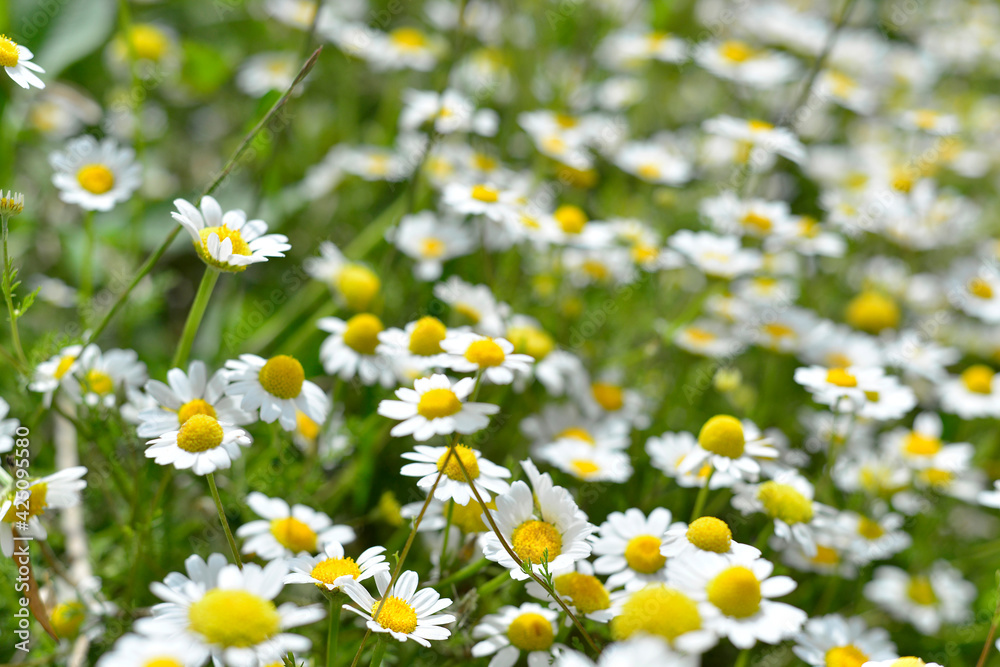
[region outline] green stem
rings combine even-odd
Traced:
[[[339,591],[335,591],[330,596],[330,613],[328,632],[326,662],[327,667],[335,667],[339,638],[340,621],[341,617],[342,595]]]
[[[693,521],[700,517],[706,503],[709,491],[710,482],[715,471],[714,466],[710,471],[708,476],[705,481],[697,496],[695,506],[692,513],[690,521]]]
[[[449,542],[450,530],[452,523],[452,519],[454,508],[454,500],[449,500],[447,505],[446,516],[446,523],[444,530],[439,561],[439,571],[443,573],[445,570],[447,554],[447,550]]]
[[[239,568],[242,569],[243,565],[237,546],[231,531],[222,505],[221,500],[215,481],[213,473],[208,473],[206,477],[224,531],[235,561]]]
[[[436,584],[437,587],[448,586],[462,581],[476,574],[489,564],[489,560],[483,557],[461,569]]]
[[[11,275],[12,271],[8,248],[8,216],[2,216],[2,232],[4,263],[4,271],[2,283],[5,301],[7,306],[10,321],[12,341],[17,359],[23,371],[26,371],[29,365],[21,344],[17,322],[18,316],[14,308],[12,296]]]
[[[381,664],[385,654],[387,646],[387,642],[383,638],[379,638],[374,649],[370,665],[370,667],[379,667]]]
[[[477,593],[481,597],[491,594],[503,586],[507,582],[512,580],[508,571],[503,571],[495,577],[478,588]]]
[[[734,665],[734,667],[746,667],[749,663],[751,651],[750,649],[745,649],[740,652]]]
[[[81,307],[85,307],[89,301],[91,297],[93,289],[93,277],[92,273],[94,246],[95,248],[95,238],[93,220],[95,212],[91,210],[86,212],[83,222],[85,234],[85,247],[82,259],[79,296],[79,302]]]
[[[188,315],[179,343],[172,362],[172,367],[181,368],[186,364],[197,332],[220,273],[218,269],[207,265],[202,279]]]

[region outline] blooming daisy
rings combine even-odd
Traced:
[[[468,184],[459,182],[452,182],[447,185],[442,194],[442,204],[459,215],[483,215],[494,222],[501,223],[516,220],[519,205],[524,195],[521,190],[507,188],[491,183]]]
[[[771,89],[792,79],[799,68],[795,59],[783,53],[754,47],[744,42],[736,40],[719,41],[705,40],[695,47],[693,57],[696,63],[718,77],[760,89]]]
[[[912,544],[912,537],[902,528],[905,520],[902,515],[883,511],[874,518],[849,511],[841,511],[838,517],[839,532],[849,539],[846,549],[850,558],[855,562],[862,565],[877,560],[885,560],[906,549]]]
[[[436,284],[434,288],[434,296],[449,305],[453,311],[471,324],[474,330],[486,336],[503,336],[505,329],[504,321],[510,313],[510,308],[507,304],[497,301],[489,287],[485,285],[472,285],[465,282],[455,275],[444,282]]]
[[[318,604],[300,607],[289,601],[278,606],[272,601],[281,592],[288,567],[283,560],[272,561],[263,567],[253,563],[245,563],[242,568],[228,563],[223,555],[214,553],[206,561],[196,554],[185,560],[186,575],[175,572],[151,586],[152,593],[164,601],[152,607],[152,616],[138,620],[135,628],[142,634],[169,639],[176,644],[210,652],[214,661],[230,667],[264,667],[280,661],[287,653],[309,651],[311,641],[300,635],[288,633],[287,629],[313,623],[323,618],[324,610]]]
[[[154,459],[158,465],[171,465],[180,470],[190,469],[197,475],[204,475],[222,469],[230,468],[233,460],[237,459],[242,455],[241,447],[248,447],[253,441],[247,433],[231,424],[225,423],[206,413],[196,413],[190,415],[179,427],[161,434],[154,439],[148,441],[144,456]]]
[[[827,667],[834,664],[843,667],[859,667],[874,660],[890,660],[897,656],[895,645],[884,628],[869,628],[861,617],[846,617],[836,614],[811,618],[805,624],[801,632],[796,635],[793,651],[799,658],[813,667]]]
[[[97,667],[145,667],[161,665],[163,667],[200,667],[209,659],[209,651],[202,646],[182,644],[169,637],[152,637],[135,634],[126,634],[119,638],[110,651],[101,656],[97,663]]]
[[[588,560],[579,560],[566,567],[551,572],[553,587],[560,598],[576,616],[602,623],[608,623],[614,616],[613,608],[621,602],[628,593],[623,589],[616,590],[602,582],[596,577],[593,565]],[[549,602],[549,609],[558,612],[562,608],[543,586],[532,580],[527,582],[526,591],[535,598]],[[564,622],[568,626],[572,624],[572,620],[567,617]]]
[[[558,653],[553,667],[633,667],[644,664],[651,665],[669,665],[679,667],[696,667],[700,662],[700,656],[677,653],[672,650],[669,644],[658,637],[639,634],[630,639],[610,644],[603,649],[596,663],[580,653],[570,650],[564,650]]]
[[[387,328],[378,333],[379,345],[376,349],[376,353],[391,358],[400,366],[423,370],[446,367],[448,356],[440,345],[448,335],[448,329],[440,320],[432,316],[425,316],[407,324],[404,329],[394,328]]]
[[[777,457],[778,451],[772,446],[769,438],[762,437],[758,429],[752,422],[738,420],[730,415],[716,415],[708,420],[702,427],[697,440],[699,446],[686,455],[678,470],[682,474],[701,469],[704,464],[710,464],[713,470],[731,475],[735,479],[756,479],[761,469],[760,459],[772,459]]]
[[[305,379],[303,367],[296,358],[286,355],[279,355],[266,359],[250,354],[242,354],[238,360],[228,360],[225,367],[230,370],[230,383],[226,388],[226,395],[242,398],[239,406],[241,410],[253,413],[259,409],[260,420],[269,424],[277,420],[285,431],[294,431],[298,423],[297,410],[301,412],[318,424],[324,423],[330,408],[330,402],[325,394],[317,385]]]
[[[378,383],[387,388],[395,383],[396,373],[390,359],[379,354],[379,335],[384,331],[384,325],[378,317],[369,313],[360,313],[345,321],[332,316],[319,319],[317,325],[320,329],[331,334],[324,341],[320,349],[320,358],[327,373],[337,376],[344,380],[350,380],[357,376],[365,386]]]
[[[796,471],[786,470],[776,474],[773,479],[757,484],[750,485],[738,484],[731,504],[745,514],[762,512],[774,521],[774,534],[780,539],[797,542],[808,557],[816,554],[816,534],[829,528],[835,515],[835,509],[813,501],[814,493],[813,485]]]
[[[454,89],[448,89],[440,94],[436,92],[407,89],[402,92],[404,107],[399,116],[400,128],[405,131],[417,130],[426,123],[432,121],[434,132],[441,134],[450,134],[458,132],[472,132],[485,136],[492,136],[496,133],[499,119],[495,111],[488,109],[476,109],[472,101],[459,91]]]
[[[417,262],[414,268],[414,276],[423,281],[433,281],[441,277],[443,261],[469,254],[476,248],[477,242],[469,227],[456,220],[448,219],[439,219],[432,211],[423,211],[405,216],[400,220],[398,227],[387,232],[387,239],[403,253]]]
[[[838,410],[855,411],[868,401],[867,392],[878,393],[884,386],[885,377],[883,369],[879,367],[825,367],[816,365],[809,367],[799,367],[794,374],[794,381],[803,386],[810,392],[817,403],[830,406]]]
[[[74,380],[74,374],[79,356],[83,349],[83,345],[73,345],[64,348],[56,355],[38,364],[33,374],[31,382],[28,387],[32,391],[44,393],[44,404],[47,406],[51,405],[52,396],[60,386],[64,386]]]
[[[4,399],[0,398],[0,454],[11,451],[14,445],[14,437],[20,425],[19,420],[14,418],[8,419],[9,410],[10,406]]]
[[[686,432],[666,432],[658,436],[652,436],[647,440],[646,451],[650,458],[651,465],[676,481],[678,485],[687,488],[704,486],[707,479],[711,489],[726,488],[732,486],[734,478],[727,474],[717,471],[713,472],[711,464],[705,461],[699,469],[681,472],[680,467],[688,455],[698,448],[698,442],[693,434]]]
[[[555,644],[555,637],[558,631],[557,621],[558,613],[528,601],[517,607],[509,605],[503,606],[495,613],[486,615],[472,630],[473,638],[481,640],[472,647],[472,657],[477,658],[492,655],[488,667],[512,667],[519,661],[522,651],[526,652],[528,667],[543,667],[551,664],[553,652],[559,645]]]
[[[81,500],[80,492],[88,485],[82,478],[88,472],[85,466],[76,466],[61,470],[47,476],[30,481],[30,486],[25,490],[14,491],[12,487],[5,497],[0,497],[0,550],[5,556],[10,557],[14,548],[13,531],[15,527],[21,536],[42,539],[47,539],[47,531],[38,518],[48,510],[72,507],[80,504]]]
[[[737,555],[748,554],[752,556],[760,556],[760,551],[754,547],[736,542],[732,538],[732,532],[726,521],[710,516],[702,516],[688,524],[681,522],[675,522],[666,530],[662,538],[661,555],[667,558],[674,558],[690,552],[698,553],[707,552],[728,555]]]
[[[177,431],[191,415],[202,414],[216,418],[221,422],[234,425],[244,425],[255,421],[255,416],[239,409],[236,398],[225,396],[225,389],[228,382],[228,372],[221,369],[208,378],[205,364],[200,361],[191,361],[187,373],[177,367],[167,372],[167,385],[155,379],[146,383],[146,392],[155,399],[156,407],[138,412],[139,425],[136,433],[142,438],[157,437],[169,431]]]
[[[528,374],[534,360],[530,355],[514,353],[514,345],[503,337],[492,338],[473,333],[456,331],[451,333],[441,343],[442,349],[449,354],[447,362],[451,369],[458,372],[479,372],[487,381],[497,384],[509,384],[514,380],[515,374]]]
[[[629,424],[620,418],[605,416],[592,416],[584,414],[575,403],[546,404],[540,413],[525,418],[521,423],[520,428],[523,434],[531,439],[536,450],[548,445],[566,441],[587,444],[597,449],[608,450],[622,450],[629,446]]]
[[[951,377],[940,386],[939,390],[942,409],[958,415],[964,419],[973,419],[981,417],[1000,417],[1000,376],[991,367],[981,364],[968,366],[958,377]]]
[[[443,598],[430,587],[417,591],[418,575],[412,571],[404,571],[390,587],[391,576],[386,570],[375,575],[376,585],[381,599],[375,599],[357,580],[343,580],[342,588],[360,608],[344,604],[345,608],[368,620],[366,624],[371,631],[379,633],[388,633],[395,639],[402,642],[412,640],[425,647],[430,647],[430,640],[445,640],[451,635],[450,631],[442,626],[451,623],[456,619],[453,615],[439,613],[452,604],[451,599]]]
[[[53,183],[59,190],[60,199],[67,203],[75,204],[88,211],[109,211],[117,204],[128,200],[142,183],[142,166],[135,161],[135,151],[127,147],[120,148],[113,138],[105,138],[99,143],[93,136],[84,135],[68,141],[63,151],[53,152],[48,159],[55,172],[52,178]]]
[[[943,424],[939,414],[932,412],[919,413],[914,420],[912,429],[898,428],[881,435],[881,445],[887,455],[900,459],[914,469],[934,468],[948,470],[958,469],[962,462],[970,458],[975,447],[969,443],[945,444],[942,440]]]
[[[737,142],[748,151],[747,158],[753,168],[772,163],[774,154],[781,155],[792,161],[801,162],[806,159],[806,150],[796,135],[788,128],[776,126],[770,123],[756,119],[743,120],[723,115],[703,121],[702,127],[707,133],[727,138]],[[764,155],[757,155],[758,151]]]
[[[336,542],[342,545],[353,542],[355,538],[354,530],[344,525],[334,525],[329,516],[302,504],[290,505],[281,498],[270,498],[258,492],[252,492],[246,497],[247,505],[262,519],[243,524],[236,532],[237,537],[247,538],[241,551],[245,554],[255,554],[266,561],[295,556],[303,552],[314,553],[330,542]]]
[[[607,584],[613,588],[624,585],[627,590],[641,588],[648,583],[665,581],[666,575],[665,566],[668,558],[660,554],[664,537],[671,524],[671,512],[661,507],[653,510],[647,518],[638,508],[631,508],[623,512],[611,512],[593,539],[593,553],[598,556],[594,563],[595,572],[608,575]]]
[[[444,503],[451,499],[458,505],[468,505],[473,497],[470,485],[466,482],[462,466],[476,485],[494,494],[506,493],[510,486],[504,479],[510,477],[510,471],[485,459],[479,451],[462,445],[456,445],[450,459],[448,457],[449,447],[432,447],[424,445],[417,445],[414,452],[403,453],[402,458],[415,462],[403,466],[400,472],[403,476],[420,477],[416,485],[426,492],[430,491],[438,477],[443,471],[433,496]]]
[[[589,482],[608,482],[623,483],[631,477],[633,470],[630,457],[627,452],[597,447],[592,444],[575,437],[567,437],[537,449],[537,456],[554,466],[578,479]]]
[[[249,264],[265,262],[271,257],[284,257],[284,251],[291,249],[286,236],[279,234],[266,234],[267,222],[257,219],[247,221],[245,212],[236,209],[224,212],[218,202],[210,196],[204,196],[200,201],[200,210],[184,199],[176,199],[173,203],[178,210],[170,214],[190,235],[199,257],[207,264],[219,270],[230,272],[243,272]]]
[[[709,232],[695,232],[688,230],[682,230],[672,235],[668,240],[669,245],[684,255],[690,262],[707,275],[722,278],[731,278],[758,270],[764,263],[758,250],[741,248],[739,238],[732,236],[719,236]]]
[[[241,64],[236,77],[236,82],[241,91],[252,97],[259,98],[271,91],[284,91],[288,89],[298,73],[300,66],[298,54],[291,52],[267,52],[253,55],[248,58]]]
[[[614,155],[613,160],[619,168],[645,181],[664,185],[679,186],[691,178],[691,164],[682,156],[677,148],[664,141],[650,141],[646,142],[627,142]]]
[[[938,559],[926,573],[912,575],[895,566],[880,566],[875,569],[872,579],[864,586],[864,595],[896,619],[912,623],[922,634],[936,634],[943,624],[957,624],[966,622],[972,615],[971,606],[977,595],[976,587],[964,579],[959,571],[946,561]]]
[[[332,242],[325,241],[320,244],[320,257],[313,257],[306,259],[303,265],[305,272],[317,280],[323,281],[335,289],[338,295],[352,310],[363,311],[368,308],[379,291],[381,284],[379,277],[367,266],[349,261]]]
[[[677,589],[660,583],[651,583],[618,601],[614,609],[614,617],[610,624],[611,636],[616,641],[628,640],[633,637],[652,636],[663,640],[673,649],[688,654],[700,654],[713,647],[718,642],[718,634],[705,624],[705,619],[695,598]]]
[[[0,64],[5,70],[8,76],[22,88],[27,89],[33,86],[44,90],[45,84],[34,72],[44,73],[44,69],[32,61],[34,54],[28,48],[18,44],[4,35],[0,35]]]
[[[346,556],[342,544],[334,540],[327,542],[320,553],[315,556],[300,555],[287,561],[290,571],[285,577],[284,584],[312,584],[330,591],[339,590],[344,581],[348,579],[355,581],[363,581],[383,572],[389,572],[389,564],[385,562],[384,547],[378,546],[372,547],[362,552],[356,562],[353,557]]]
[[[72,381],[60,384],[72,401],[94,407],[99,405],[109,408],[116,406],[118,390],[126,392],[130,389],[136,389],[147,381],[146,365],[138,359],[138,354],[132,350],[113,349],[103,352],[95,345],[91,344],[82,350],[78,359],[68,363],[64,371],[72,370]],[[63,355],[63,360],[69,358]]]
[[[447,435],[453,433],[470,434],[485,428],[489,422],[489,415],[499,412],[499,406],[485,403],[465,402],[473,390],[474,382],[473,378],[464,378],[453,383],[446,375],[436,374],[428,378],[415,379],[413,389],[405,388],[396,389],[395,395],[401,400],[382,400],[378,407],[378,414],[396,420],[402,420],[390,432],[393,437],[412,435],[417,441],[425,441],[436,435]]]

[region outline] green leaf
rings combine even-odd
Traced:
[[[213,47],[199,42],[186,41],[183,45],[184,59],[182,70],[183,80],[196,92],[203,95],[207,95],[215,91],[231,77],[231,70],[221,52]]]

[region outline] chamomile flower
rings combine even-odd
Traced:
[[[441,275],[444,261],[469,254],[476,247],[477,241],[472,235],[468,226],[454,220],[445,219],[441,220],[430,210],[404,216],[400,221],[398,227],[387,234],[387,238],[403,253],[415,260],[414,274],[419,280],[430,281],[437,280]]]
[[[298,55],[293,52],[267,52],[253,55],[245,60],[241,65],[236,78],[237,85],[243,92],[252,97],[261,97],[273,90],[283,91],[289,88],[299,69],[299,62]]]
[[[939,388],[941,404],[944,411],[956,414],[965,419],[973,419],[981,417],[1000,417],[1000,376],[991,367],[981,364],[968,366],[959,376],[950,378]]]
[[[60,200],[70,204],[75,204],[88,211],[109,211],[117,204],[128,200],[142,183],[142,166],[135,161],[134,149],[119,146],[113,138],[105,138],[99,143],[93,136],[84,135],[68,141],[63,151],[53,152],[48,159],[55,172],[52,178],[53,183],[59,190]]]
[[[532,482],[531,486],[520,480],[513,483],[510,490],[495,499],[497,507],[494,517],[500,532],[522,563],[529,564],[535,573],[541,573],[543,569],[556,570],[567,566],[590,555],[592,548],[588,540],[594,529],[565,488],[555,486],[548,474],[539,474],[531,460],[524,460],[522,465]],[[504,548],[495,533],[489,533],[482,544],[485,557],[509,569],[512,579],[524,580],[530,577]]]
[[[472,631],[473,638],[482,640],[472,647],[472,656],[476,658],[492,655],[488,667],[511,667],[518,662],[522,651],[526,652],[528,667],[538,667],[551,664],[553,651],[560,646],[554,642],[558,630],[557,613],[534,603],[527,602],[517,607],[506,605],[493,614],[486,615]]]
[[[605,647],[602,651],[596,663],[581,653],[570,650],[561,651],[553,663],[554,667],[633,667],[644,664],[657,665],[669,665],[679,667],[696,667],[700,662],[699,656],[678,653],[671,649],[670,645],[658,637],[641,635],[625,641],[613,643]]]
[[[835,509],[813,501],[814,489],[812,484],[797,472],[789,470],[780,472],[773,479],[754,485],[737,485],[736,493],[732,500],[733,506],[745,514],[761,511],[774,521],[774,534],[780,539],[796,542],[808,557],[816,554],[816,534],[832,527]]]
[[[405,388],[396,389],[395,395],[401,400],[382,400],[378,407],[378,413],[383,416],[401,421],[389,433],[396,438],[411,435],[418,441],[428,440],[435,435],[447,435],[453,433],[470,434],[485,428],[489,422],[489,415],[499,412],[499,406],[485,403],[466,402],[474,387],[474,379],[464,378],[453,383],[446,375],[436,374],[428,378],[415,379],[413,389]]]
[[[914,656],[905,656],[894,659],[879,661],[870,661],[864,664],[864,667],[942,667],[942,665],[934,662],[926,662],[922,659]]]
[[[608,575],[607,585],[612,588],[624,585],[628,591],[643,587],[647,583],[665,581],[666,575],[665,567],[667,558],[661,554],[664,536],[671,525],[671,512],[664,508],[656,508],[647,517],[638,508],[631,508],[623,512],[612,512],[601,526],[593,539],[593,553],[598,556],[594,563],[595,572]]]
[[[304,552],[311,554],[323,549],[327,543],[335,542],[341,545],[353,542],[355,538],[354,530],[345,525],[334,525],[329,516],[302,504],[290,505],[281,498],[270,498],[259,492],[251,492],[246,499],[247,505],[262,519],[243,524],[236,532],[237,536],[246,539],[242,549],[243,554],[255,554],[265,560],[288,558]]]
[[[153,637],[134,634],[126,634],[117,640],[112,650],[102,655],[97,663],[97,667],[146,667],[160,665],[172,667],[199,667],[209,659],[209,651],[203,646],[182,644],[169,637]]]
[[[320,244],[320,257],[307,259],[304,263],[304,269],[312,278],[328,283],[351,310],[362,311],[368,308],[380,290],[381,282],[378,276],[367,266],[349,261],[332,242],[325,241]]]
[[[362,552],[356,561],[351,556],[346,556],[343,546],[340,542],[334,540],[326,543],[319,554],[315,556],[300,555],[287,561],[290,571],[285,577],[284,584],[312,584],[330,591],[339,590],[346,579],[362,582],[380,573],[389,572],[389,564],[385,562],[384,547],[378,546],[372,547]]]
[[[494,384],[509,384],[514,381],[515,374],[528,374],[534,360],[530,355],[514,353],[514,345],[503,337],[492,338],[469,332],[456,331],[450,334],[440,345],[449,355],[447,362],[451,369],[458,372],[474,372],[481,373],[484,379]]]
[[[887,631],[881,627],[869,628],[862,617],[845,617],[838,614],[810,618],[803,627],[802,631],[795,636],[795,644],[792,650],[798,657],[812,667],[827,667],[831,665],[840,665],[846,667],[853,665],[860,666],[874,660],[891,660],[897,656],[896,648]]]
[[[770,443],[770,439],[762,437],[757,427],[748,421],[741,421],[729,415],[717,415],[706,421],[699,433],[697,440],[698,446],[687,455],[677,469],[682,475],[701,468],[707,463],[712,469],[729,475],[735,480],[756,479],[761,469],[760,460],[777,458],[778,452]]]
[[[677,148],[664,141],[660,142],[654,140],[647,142],[627,142],[617,152],[613,158],[616,165],[623,170],[647,182],[675,186],[683,184],[690,179],[692,168],[690,162],[685,159]]]
[[[63,509],[79,505],[81,501],[80,493],[88,484],[81,478],[88,472],[85,466],[74,466],[31,481],[26,490],[10,490],[5,497],[0,497],[0,551],[9,558],[14,550],[13,532],[15,528],[21,536],[42,539],[46,539],[47,531],[38,517],[53,509]]]
[[[805,387],[812,395],[815,402],[841,410],[855,411],[867,402],[867,392],[878,392],[883,385],[885,378],[883,369],[878,367],[835,367],[829,368],[818,366],[797,368],[794,374],[795,382]]]
[[[706,552],[728,555],[741,555],[760,556],[760,551],[752,546],[739,543],[732,539],[732,532],[726,521],[710,516],[702,516],[688,524],[681,522],[675,522],[666,530],[662,538],[661,555],[667,558],[673,558],[692,552],[696,554]]]
[[[417,445],[413,452],[403,453],[402,458],[415,462],[403,466],[400,472],[403,476],[420,477],[416,485],[426,492],[430,491],[439,473],[443,473],[433,496],[443,502],[453,500],[459,505],[468,505],[474,496],[462,470],[463,465],[471,480],[478,486],[494,494],[506,493],[510,485],[504,480],[511,475],[510,471],[487,460],[478,451],[462,445],[456,445],[453,453],[447,463],[449,447],[434,447]],[[490,495],[479,492],[488,499]],[[461,461],[461,467],[456,459],[456,457]]]
[[[791,223],[789,208],[787,202],[758,199],[741,200],[732,191],[727,191],[717,196],[703,200],[699,207],[701,214],[718,233],[742,236],[764,237],[785,232]]]
[[[759,170],[764,165],[770,166],[773,161],[773,155],[779,155],[796,162],[803,162],[806,157],[806,150],[796,135],[788,128],[776,126],[768,122],[755,119],[743,120],[723,115],[704,121],[702,128],[708,133],[727,138],[737,142],[748,151],[747,158],[751,165]]]
[[[390,358],[399,366],[423,371],[435,368],[447,368],[448,355],[441,346],[448,334],[448,329],[440,320],[432,316],[425,316],[415,321],[409,322],[404,329],[394,328],[387,328],[378,333],[379,346],[375,349],[377,354]]]
[[[504,223],[517,220],[519,207],[524,193],[517,189],[513,189],[490,183],[477,183],[469,184],[458,182],[452,182],[446,186],[442,194],[442,204],[460,215],[482,215],[496,223]]]
[[[138,620],[136,627],[140,633],[169,640],[174,643],[209,652],[218,664],[233,667],[264,667],[280,661],[287,653],[308,651],[312,642],[303,636],[286,632],[290,628],[313,623],[324,617],[324,610],[318,604],[300,607],[290,602],[276,605],[273,600],[281,592],[288,567],[283,560],[272,561],[264,567],[248,562],[240,569],[236,564],[227,564],[225,556],[215,553],[206,561],[194,554],[185,561],[186,574],[173,572],[163,581],[151,584],[152,593],[164,601],[152,607],[152,616]]]
[[[454,312],[470,324],[475,331],[485,336],[503,336],[506,329],[505,320],[510,314],[510,308],[508,304],[497,301],[489,287],[485,285],[470,285],[457,276],[452,276],[446,281],[436,284],[434,288],[434,296],[449,305]]]
[[[46,88],[44,83],[34,72],[44,73],[44,69],[32,61],[34,55],[30,49],[18,44],[4,35],[0,35],[0,64],[5,70],[8,76],[21,88],[28,89],[32,86],[42,89]]]
[[[894,618],[911,623],[923,634],[936,634],[943,624],[955,624],[964,622],[971,617],[971,605],[977,594],[975,586],[964,579],[959,571],[945,561],[939,560],[934,563],[928,572],[912,575],[895,566],[881,566],[875,569],[872,580],[864,586],[864,596],[878,605]]]
[[[384,326],[378,317],[369,313],[359,313],[346,321],[333,317],[321,318],[316,325],[322,330],[330,333],[320,348],[320,358],[327,373],[337,376],[344,380],[350,380],[357,376],[365,386],[378,383],[387,388],[393,386],[396,380],[396,373],[391,360],[378,354],[379,344],[379,334],[383,332]]]
[[[436,92],[407,89],[401,94],[405,105],[399,117],[400,128],[405,131],[419,130],[424,124],[432,121],[434,132],[441,134],[450,134],[458,132],[472,132],[485,136],[492,136],[496,133],[499,119],[495,111],[488,109],[476,109],[472,101],[462,93],[453,89],[449,89],[440,94]]]
[[[14,437],[20,425],[19,419],[7,418],[10,406],[4,399],[0,398],[0,454],[11,451],[14,445]]]
[[[693,56],[696,63],[718,77],[760,89],[771,89],[792,79],[798,70],[798,65],[794,58],[782,53],[754,47],[744,42],[736,40],[729,40],[720,42],[707,40],[695,47]]]
[[[846,550],[852,561],[862,565],[878,560],[886,560],[909,547],[912,543],[912,537],[903,529],[904,517],[896,513],[886,512],[882,509],[879,514],[875,514],[873,518],[850,511],[842,511],[837,518],[840,533],[848,539]]]
[[[564,568],[551,572],[553,587],[562,600],[577,616],[601,623],[608,623],[614,616],[614,607],[620,604],[628,594],[626,590],[609,586],[604,583],[596,576],[593,565],[588,560],[580,560]],[[545,589],[535,581],[527,581],[526,592],[537,599],[547,601],[551,610],[558,612],[562,608]],[[567,617],[564,622],[568,626],[572,624],[572,620]]]
[[[228,373],[221,369],[208,378],[205,364],[200,361],[191,361],[187,373],[177,367],[167,372],[167,384],[151,379],[145,386],[146,391],[155,401],[156,406],[139,412],[137,434],[142,438],[157,437],[169,431],[177,431],[192,415],[201,414],[216,418],[221,422],[232,425],[244,425],[255,421],[255,416],[239,409],[236,398],[225,396],[225,389],[228,383]]]
[[[138,360],[138,354],[132,350],[114,349],[103,352],[95,345],[91,344],[84,348],[77,359],[69,362],[64,371],[72,370],[71,380],[60,384],[73,402],[93,407],[100,406],[107,408],[115,407],[118,399],[118,392],[126,392],[131,389],[136,389],[147,380],[146,365]],[[60,364],[69,357],[70,353],[65,350]],[[60,370],[56,367],[55,374]]]
[[[238,360],[230,360],[225,363],[230,372],[226,394],[241,399],[239,406],[241,410],[252,413],[259,409],[260,420],[266,423],[272,423],[277,420],[285,431],[294,431],[298,423],[297,412],[301,412],[318,424],[324,424],[330,408],[330,400],[317,385],[305,379],[303,367],[296,358],[286,355],[279,355],[266,359],[250,354],[242,354]]]
[[[280,234],[266,234],[268,224],[261,219],[247,220],[245,212],[236,209],[224,212],[216,200],[210,196],[204,196],[200,202],[200,210],[184,199],[177,199],[173,202],[177,210],[170,215],[190,234],[199,257],[207,264],[222,271],[243,272],[249,264],[266,262],[271,257],[284,257],[284,252],[291,248],[286,237]]]
[[[646,636],[656,637],[666,642],[670,648],[688,654],[700,654],[713,647],[718,642],[718,634],[705,624],[705,619],[695,598],[676,588],[659,583],[651,583],[619,600],[613,609],[614,617],[610,624],[611,635],[614,640],[621,641]]]
[[[537,457],[582,481],[589,482],[606,482],[623,483],[632,477],[633,469],[629,455],[623,451],[596,447],[592,444],[577,438],[563,438],[551,444],[538,448]]]
[[[447,49],[446,43],[441,37],[427,33],[415,27],[406,26],[397,28],[387,33],[377,33],[370,46],[364,53],[366,58],[376,70],[383,71],[390,70],[411,69],[425,72],[433,70],[439,59]]]
[[[881,444],[887,455],[900,459],[908,466],[917,469],[934,468],[948,470],[953,470],[971,457],[974,447],[968,443],[945,444],[942,440],[943,424],[940,416],[933,412],[924,412],[915,417],[912,429],[898,428],[882,435]]]
[[[757,250],[741,248],[739,239],[734,236],[718,236],[709,232],[693,232],[689,230],[681,230],[667,239],[670,246],[681,253],[697,268],[708,276],[723,278],[732,278],[757,271],[763,265],[763,258]]]
[[[166,432],[147,442],[146,457],[154,459],[158,465],[171,465],[180,470],[190,469],[195,475],[203,475],[231,467],[232,461],[239,458],[242,453],[241,448],[249,446],[253,442],[247,433],[231,424],[220,422],[215,417],[205,413],[201,412],[192,414],[177,428]]]
[[[348,604],[343,607],[366,619],[367,628],[376,633],[387,633],[400,642],[411,640],[425,647],[430,647],[430,641],[447,640],[451,631],[441,626],[451,623],[456,619],[453,615],[440,613],[453,603],[449,598],[443,598],[433,589],[428,588],[417,591],[418,577],[414,571],[404,571],[390,588],[391,575],[386,571],[374,575],[380,599],[376,599],[357,581],[344,581],[342,588],[361,609]]]

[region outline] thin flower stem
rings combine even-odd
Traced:
[[[179,342],[172,363],[173,368],[183,368],[187,363],[193,343],[216,283],[220,274],[219,270],[211,266],[207,266],[191,307]]]
[[[90,299],[93,291],[93,256],[95,249],[95,237],[93,221],[95,213],[92,209],[86,212],[83,221],[83,225],[85,233],[85,242],[84,253],[82,258],[79,297],[79,303],[81,307],[86,306]]]
[[[452,525],[452,521],[454,508],[454,500],[447,501],[446,518],[446,523],[444,529],[441,549],[438,567],[442,574],[445,570],[448,544],[449,544],[450,529]]]
[[[691,515],[690,522],[700,517],[706,503],[709,492],[709,487],[711,479],[715,471],[714,466],[710,471],[703,486],[700,490],[696,499],[696,503]]]
[[[478,586],[477,593],[480,598],[490,595],[511,580],[510,575],[508,571],[504,571],[492,579],[481,586]]]
[[[750,649],[743,649],[738,656],[736,661],[733,667],[746,667],[749,663],[751,653]]]
[[[330,614],[328,630],[327,644],[326,663],[327,667],[334,667],[338,650],[342,600],[344,596],[338,590],[330,594]]]
[[[375,647],[370,664],[370,667],[379,667],[381,664],[385,654],[387,646],[387,642],[383,638],[379,638]]]
[[[213,473],[208,473],[206,477],[224,531],[235,561],[239,568],[242,570],[243,564],[235,541],[231,531],[222,505],[220,496],[215,482]]]
[[[996,574],[998,582],[997,599],[997,603],[992,617],[992,621],[989,629],[987,637],[980,655],[977,662],[976,667],[983,667],[991,650],[993,645],[993,641],[1000,619],[1000,570]]]
[[[439,581],[435,586],[439,587],[451,585],[462,581],[476,574],[489,564],[489,560],[485,558],[481,558],[459,570],[448,577]]]
[[[11,263],[8,248],[8,216],[2,216],[2,229],[3,251],[4,260],[2,285],[10,321],[12,341],[18,364],[23,372],[27,370],[29,365],[21,344],[17,322],[18,316],[14,308],[12,296],[13,289],[11,283]]]

